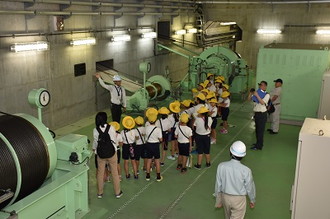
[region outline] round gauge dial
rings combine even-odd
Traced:
[[[42,90],[39,96],[39,101],[40,105],[44,107],[48,105],[50,101],[50,93],[46,90]]]

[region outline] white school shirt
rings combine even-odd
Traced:
[[[124,142],[123,141],[121,134],[116,132],[116,137],[113,144],[116,146],[117,150],[120,150],[119,145],[120,142]]]
[[[192,135],[192,129],[190,127],[186,126],[179,125],[176,129],[175,132],[175,136],[179,136],[177,138],[178,142],[183,144],[184,143],[189,143],[189,139]],[[180,130],[181,128],[181,132]]]
[[[216,92],[216,88],[215,85],[212,84],[208,89],[210,91]]]
[[[224,107],[228,108],[230,105],[230,99],[229,98],[223,99],[221,97],[221,102],[219,103],[225,103],[228,104]]]
[[[127,131],[123,130],[122,129],[121,134],[123,141],[124,144],[131,144],[135,143],[136,130],[134,129],[132,130]],[[125,138],[127,137],[127,139]],[[126,137],[125,136],[126,134]]]
[[[209,111],[213,113],[210,115],[212,118],[217,116],[218,109],[217,106],[212,107],[210,103],[209,106]]]
[[[170,128],[176,128],[178,125],[179,121],[175,121],[174,114],[170,114],[168,118],[169,118],[170,124]]]
[[[146,127],[146,142],[151,143],[158,143],[161,141],[158,139],[162,139],[162,132],[160,128],[159,128],[154,125],[150,125]],[[156,128],[152,133],[152,130],[156,127]],[[151,136],[150,134],[151,132]]]
[[[194,107],[193,115],[196,119],[198,115],[198,111],[202,106],[206,106],[204,107],[208,108],[207,104],[199,104],[195,106]]]
[[[210,134],[211,130],[211,126],[213,121],[211,117],[208,117],[208,129],[205,129],[204,124],[204,119],[200,117],[197,117],[194,123],[194,126],[196,126],[196,133],[200,135],[206,135]]]
[[[95,151],[96,154],[97,145],[98,147],[98,142],[99,134],[96,128],[94,128],[93,131],[93,136],[94,138],[93,143],[93,147],[92,147]],[[112,126],[111,125],[108,132],[110,137],[112,141],[115,141],[116,137],[116,132],[114,127]],[[98,127],[100,128],[102,132],[104,132],[106,128],[106,125],[103,126],[105,127]],[[117,145],[116,147],[113,143],[113,145],[115,149],[116,151],[117,149]]]
[[[171,128],[171,124],[169,118],[161,119],[161,118],[157,120],[155,124],[155,125],[163,131],[164,131],[164,132],[169,130]]]
[[[126,107],[126,94],[125,90],[121,85],[120,87],[116,85],[109,85],[105,84],[103,80],[100,78],[99,77],[99,82],[102,87],[110,91],[111,101],[111,103],[119,105],[121,105],[124,107]]]
[[[221,102],[222,100],[221,96],[223,92],[223,90],[221,87],[218,91],[219,99],[218,97],[218,102]]]
[[[194,107],[190,107],[190,108],[184,110],[180,112],[180,115],[184,113],[188,114],[190,117],[192,115],[194,111]]]
[[[136,145],[141,145],[146,143],[145,139],[146,129],[145,127],[141,126],[139,127],[137,127],[136,130],[136,136],[138,139],[136,141]],[[140,131],[140,135],[139,133]],[[142,136],[142,140],[141,138]]]

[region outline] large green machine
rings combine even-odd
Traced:
[[[44,89],[30,91],[29,98],[29,102],[35,105],[39,108],[39,120],[27,114],[4,114],[0,116],[0,149],[1,153],[0,164],[0,218],[19,218],[23,219],[38,218],[80,218],[89,211],[88,204],[88,169],[87,162],[92,153],[88,149],[88,141],[86,136],[70,134],[54,140],[48,129],[41,121],[41,108],[48,105],[50,98],[49,92]]]
[[[281,104],[281,120],[302,121],[307,117],[317,118],[322,84],[322,78],[327,69],[330,67],[330,57],[329,46],[323,45],[309,45],[287,44],[271,44],[259,49],[258,57],[256,81],[259,82],[262,80],[268,81],[268,86],[267,91],[270,92],[274,87],[274,82],[272,81],[280,77],[283,81]]]

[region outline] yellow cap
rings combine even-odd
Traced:
[[[221,98],[225,98],[229,96],[230,96],[230,92],[226,91],[224,91],[221,96]]]
[[[227,90],[229,90],[229,85],[227,84],[223,84],[222,87],[223,87]]]
[[[222,83],[224,82],[220,79],[216,79],[215,82],[216,83]]]
[[[211,103],[218,103],[216,99],[214,98],[213,98],[208,102]]]
[[[150,116],[149,114],[148,120],[149,122],[154,123],[157,119],[157,115],[153,114],[151,114]]]
[[[225,81],[225,77],[221,75],[219,76],[218,77],[217,75],[216,80],[221,79],[219,80]]]
[[[207,73],[207,78],[214,75],[213,73]]]
[[[120,124],[118,122],[114,121],[110,122],[109,124],[114,127],[117,132],[120,128]]]
[[[215,97],[215,96],[214,92],[213,94],[209,93],[206,97],[206,99],[210,99]]]
[[[171,112],[165,107],[161,107],[158,111],[159,114],[167,115]]]
[[[193,88],[192,91],[194,93],[198,93],[198,90],[195,88]]]
[[[208,94],[209,92],[209,90],[208,89],[204,89],[200,91],[203,92],[204,92]]]
[[[189,107],[192,102],[191,100],[185,100],[180,103],[186,107]]]
[[[123,119],[122,124],[124,127],[124,128],[129,129],[133,129],[135,126],[135,122],[133,118],[134,117],[129,116],[125,116]]]
[[[183,123],[188,123],[189,119],[189,115],[186,113],[182,113],[180,117],[180,121]]]
[[[143,125],[144,124],[144,120],[143,117],[139,116],[134,119],[136,124],[139,125]]]
[[[205,96],[203,93],[199,93],[196,97],[199,98],[199,99],[204,101],[206,97]]]
[[[203,87],[204,89],[205,87],[205,85],[202,81],[201,83],[197,84]]]
[[[149,116],[154,115],[157,117],[158,113],[158,110],[154,108],[148,108],[146,112],[146,117],[150,118],[149,117]]]
[[[204,106],[200,107],[200,109],[196,112],[200,114],[204,113],[209,112],[208,108]]]
[[[170,103],[169,107],[172,112],[175,113],[179,113],[181,111],[180,106],[180,102],[179,101],[175,101],[171,103]]]

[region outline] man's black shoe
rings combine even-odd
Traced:
[[[254,151],[258,150],[262,150],[261,149],[254,146],[254,147],[249,148],[252,150],[256,150]]]
[[[273,134],[278,134],[278,132],[271,131],[268,133]]]
[[[268,132],[272,132],[274,130],[270,129],[267,129]]]

